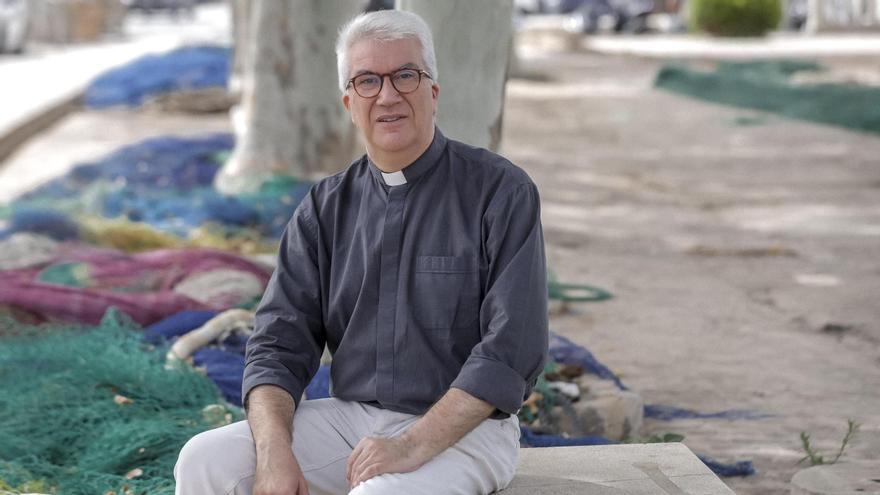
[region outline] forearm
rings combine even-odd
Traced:
[[[426,462],[441,453],[454,444],[491,415],[496,407],[458,388],[450,388],[448,392],[420,419],[414,424],[402,435],[401,440],[411,445],[417,457]]]
[[[256,447],[256,466],[253,490],[254,495],[259,495],[283,493],[294,495],[308,495],[308,485],[292,450],[292,428],[295,405],[292,397],[286,390],[274,385],[261,385],[252,389],[246,398],[248,422],[250,426]]]
[[[295,405],[294,401],[288,392],[281,388],[273,385],[260,385],[251,390],[247,398],[247,417],[253,436],[257,453],[258,462],[262,459],[266,459],[274,449],[282,448],[290,450],[292,438],[292,428]]]

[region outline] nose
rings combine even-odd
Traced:
[[[402,97],[400,94],[392,84],[390,75],[383,76],[383,83],[380,92],[377,96],[377,103],[381,105],[389,105],[398,102]]]

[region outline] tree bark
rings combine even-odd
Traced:
[[[497,150],[500,144],[505,89],[511,50],[513,1],[509,0],[482,0],[478,2],[470,0],[397,0],[397,8],[413,12],[425,19],[432,31],[438,60],[439,82],[441,87],[439,108],[436,118],[438,125],[446,136],[477,146]]]
[[[236,147],[229,160],[217,176],[215,184],[219,190],[229,193],[251,192],[275,175],[290,175],[300,178],[316,178],[342,169],[360,152],[354,128],[341,103],[341,96],[338,89],[334,45],[338,27],[360,11],[360,2],[348,0],[261,0],[250,2],[248,23],[246,41],[241,60],[243,71],[241,80],[242,98],[240,108],[233,110],[232,120],[236,135]]]
[[[250,36],[250,27],[251,11],[253,4],[252,0],[230,0],[230,4],[232,23],[233,57],[230,74],[229,83],[229,91],[233,94],[240,95],[242,88],[242,80],[244,72],[244,67],[248,50],[248,40]]]

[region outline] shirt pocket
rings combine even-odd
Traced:
[[[473,326],[477,323],[479,315],[479,276],[476,259],[471,257],[441,256],[417,256],[412,296],[412,312],[415,320],[422,328],[439,329],[463,328]]]

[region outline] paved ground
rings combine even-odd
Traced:
[[[707,411],[741,408],[774,414],[771,418],[755,421],[648,421],[642,435],[670,431],[684,434],[691,450],[727,461],[753,459],[759,474],[754,477],[725,480],[738,493],[786,493],[801,453],[797,434],[807,430],[823,453],[835,449],[849,417],[864,424],[846,459],[880,459],[880,310],[876,302],[880,293],[880,137],[709,104],[654,90],[650,85],[661,61],[620,56],[531,50],[522,67],[546,80],[513,80],[508,87],[503,152],[533,175],[543,195],[545,229],[550,263],[564,280],[600,285],[617,295],[612,301],[579,307],[552,320],[552,327],[588,347],[650,403],[661,403]],[[45,176],[64,170],[70,163],[99,155],[139,138],[162,133],[228,130],[227,116],[191,117],[117,111],[76,113],[28,143],[0,169],[0,182],[7,197]],[[828,62],[879,71],[875,59]],[[741,116],[758,125],[738,126]]]
[[[213,43],[230,43],[231,33],[226,9],[222,4],[200,7],[195,18],[183,24],[164,16],[150,17],[131,15],[127,18],[123,32],[96,42],[61,45],[30,43],[23,55],[0,54],[0,79],[2,86],[0,98],[0,150],[5,150],[5,140],[19,128],[38,115],[82,93],[90,81],[107,70],[147,54],[161,53],[186,44]]]
[[[696,36],[666,35],[597,36],[585,38],[583,44],[590,49],[608,54],[623,54],[665,59],[672,58],[722,58],[737,59],[827,56],[833,57],[848,56],[875,57],[880,54],[880,34],[873,32],[808,35],[798,32],[770,33],[766,38],[724,39]]]
[[[532,174],[543,194],[543,212],[550,263],[566,280],[595,284],[613,291],[616,300],[582,307],[552,320],[552,327],[590,348],[650,403],[663,403],[707,411],[741,408],[774,414],[772,418],[755,421],[695,420],[647,421],[643,435],[668,431],[684,434],[692,450],[728,461],[752,459],[758,476],[726,480],[737,493],[786,493],[800,456],[799,432],[807,431],[825,454],[838,446],[849,417],[863,424],[861,433],[845,458],[880,460],[880,310],[876,303],[880,290],[880,137],[706,103],[652,89],[651,82],[662,62],[609,55],[532,52],[523,70],[552,77],[551,82],[513,80],[508,87],[503,151]],[[846,60],[844,70],[857,66],[880,70],[874,60]],[[736,124],[742,116],[764,124],[743,127]]]

